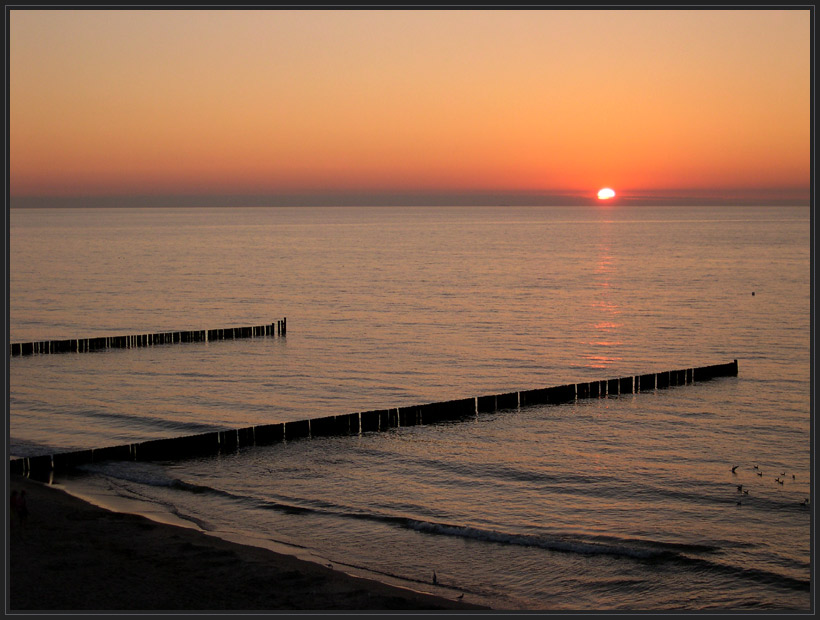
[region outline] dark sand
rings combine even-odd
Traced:
[[[85,610],[108,611],[192,610],[320,611],[327,610],[439,610],[450,615],[472,615],[483,607],[414,592],[338,572],[324,566],[260,548],[231,543],[192,529],[158,523],[140,516],[107,511],[76,498],[56,488],[13,475],[7,492],[26,489],[29,514],[26,524],[10,523],[8,545],[7,611],[30,610]]]

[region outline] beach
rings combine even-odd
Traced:
[[[140,516],[109,511],[90,504],[53,487],[20,477],[12,477],[9,492],[26,490],[28,516],[22,524],[13,519],[9,529],[8,611],[81,610],[116,611],[189,610],[279,611],[342,610],[437,610],[467,613],[482,607],[419,593],[352,576],[327,567],[265,549],[232,543],[193,529],[159,523]]]

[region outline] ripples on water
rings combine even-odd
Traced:
[[[311,554],[420,588],[510,609],[808,609],[810,511],[799,504],[810,492],[809,393],[809,222],[807,209],[284,209],[177,211],[13,211],[11,238],[11,341],[257,324],[288,316],[288,337],[11,359],[11,452],[35,454],[344,413],[739,360],[740,377],[632,396],[482,415],[477,420],[249,449],[228,457],[161,464],[113,464],[71,485],[85,493],[133,497],[215,532],[264,544],[286,543]],[[429,584],[434,569],[441,587]],[[788,471],[783,486],[773,479]]]

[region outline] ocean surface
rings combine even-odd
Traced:
[[[153,463],[102,462],[54,482],[97,503],[203,529],[217,536],[290,552],[345,571],[448,597],[514,610],[810,610],[812,545],[810,356],[810,212],[808,208],[725,207],[494,208],[16,209],[10,212],[10,342],[265,324],[287,317],[288,336],[11,358],[9,372],[9,455],[29,456],[623,376],[738,361],[739,376],[638,394],[500,411],[473,419],[342,437],[305,439],[209,458]]]

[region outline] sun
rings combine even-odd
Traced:
[[[615,191],[610,188],[603,188],[599,190],[597,195],[599,200],[605,200],[613,198],[616,194]]]

